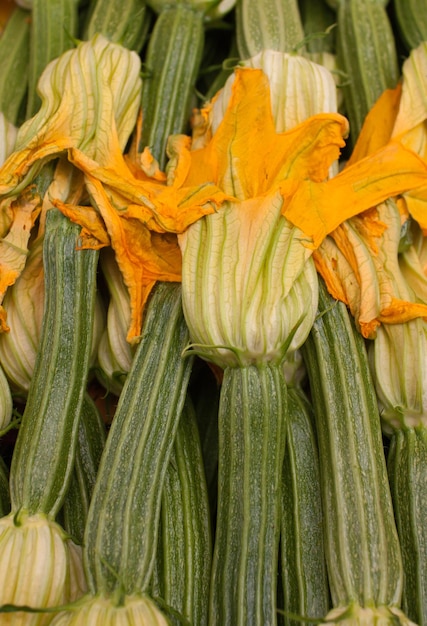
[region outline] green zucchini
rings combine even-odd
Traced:
[[[106,438],[106,429],[95,403],[86,392],[83,403],[80,420],[74,470],[69,485],[60,514],[61,524],[76,543],[82,545],[89,505],[98,470],[99,464]]]
[[[83,31],[82,38],[88,40],[92,38],[96,33],[100,33],[112,42],[117,43],[131,50],[140,52],[144,45],[148,32],[151,20],[151,11],[148,9],[144,0],[119,0],[115,1],[107,0],[92,0],[89,6]]]
[[[185,132],[188,128],[193,98],[195,94],[195,84],[202,56],[204,41],[204,11],[184,3],[173,3],[165,7],[156,19],[148,44],[145,61],[148,74],[144,80],[142,96],[143,125],[140,146],[141,152],[147,145],[163,169],[166,161],[166,146],[169,135]]]
[[[394,517],[385,459],[378,406],[369,368],[365,344],[344,304],[333,300],[329,295],[322,281],[319,282],[319,315],[302,350],[307,369],[313,403],[318,438],[323,507],[325,519],[325,548],[333,609],[325,619],[335,621],[362,619],[360,611],[366,611],[365,620],[373,624],[380,614],[388,621],[405,620],[400,608],[403,577],[401,552]]]
[[[52,208],[47,214],[43,253],[45,273],[45,303],[41,342],[22,420],[13,455],[10,478],[12,509],[16,511],[23,509],[30,513],[42,512],[54,517],[63,503],[73,466],[80,414],[86,386],[91,348],[96,288],[97,251],[76,249],[80,229],[56,210]]]
[[[409,51],[417,47],[423,42],[427,40],[427,15],[425,3],[421,0],[393,0],[393,7],[397,30],[407,50]]]
[[[30,13],[23,9],[16,7],[10,17],[0,38],[0,65],[1,69],[0,90],[0,110],[9,122],[16,125],[21,124],[21,108],[25,106],[25,99],[27,92],[28,84],[29,43],[30,33]]]
[[[104,449],[89,509],[84,540],[84,556],[89,588],[92,593],[112,594],[119,588],[124,595],[145,592],[149,587],[155,560],[161,504],[161,493],[179,419],[184,402],[191,368],[191,359],[182,359],[181,354],[188,341],[188,332],[182,312],[180,284],[158,282],[147,306],[142,338],[137,348],[130,372],[127,377]]]
[[[349,141],[354,145],[367,114],[384,90],[395,87],[400,77],[395,40],[388,14],[382,3],[374,0],[340,0],[337,12],[337,63],[340,71],[344,73],[342,84],[345,112],[350,122],[350,132]]]
[[[276,624],[280,523],[280,486],[285,446],[287,399],[286,386],[281,365],[265,363],[243,367],[227,367],[224,371],[219,410],[219,439],[218,502],[210,606],[210,625],[248,626],[258,624]]]
[[[427,512],[427,428],[422,425],[414,428],[405,428],[398,430],[392,435],[388,457],[388,469],[397,526],[401,543],[405,577],[402,604],[404,611],[412,621],[422,626],[427,624],[427,530],[426,526]]]
[[[288,422],[285,457],[282,478],[281,527],[281,564],[284,623],[288,626],[299,626],[300,622],[288,615],[299,616],[308,619],[326,615],[330,607],[329,583],[327,578],[324,542],[324,526],[321,496],[321,484],[318,452],[311,405],[302,390],[295,387],[288,387]]]
[[[245,59],[252,57],[263,50],[269,49],[284,52],[294,52],[297,48],[300,53],[303,49],[304,32],[297,0],[240,0],[236,6],[236,34],[237,46],[240,58]]]
[[[168,605],[179,612],[194,626],[202,626],[208,624],[208,603],[210,579],[211,545],[210,511],[200,441],[194,409],[188,396],[181,416],[163,488],[159,551],[157,555],[157,593]]]
[[[77,35],[78,23],[78,3],[74,0],[32,0],[30,39],[29,73],[28,82],[28,95],[26,111],[26,118],[32,118],[40,108],[41,100],[37,92],[37,83],[42,73],[50,61],[58,57],[67,50],[74,47]]]

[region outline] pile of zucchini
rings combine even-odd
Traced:
[[[329,175],[334,176],[350,159],[368,114],[383,93],[400,85],[404,61],[427,40],[427,2],[415,0],[18,0],[3,0],[0,15],[0,625],[83,625],[292,626],[338,622],[351,626],[427,624],[427,320],[427,256],[424,233],[413,220],[401,220],[397,202],[389,199],[385,206],[398,225],[395,260],[420,311],[411,321],[383,325],[366,339],[354,311],[329,288],[301,231],[282,216],[278,202],[246,231],[230,208],[242,190],[226,179],[218,205],[193,224],[163,233],[156,210],[147,222],[146,239],[130,238],[112,219],[106,232],[99,227],[103,201],[125,212],[118,199],[128,198],[129,205],[153,209],[154,200],[140,191],[147,180],[174,187],[183,175],[175,146],[192,138],[194,150],[205,148],[218,131],[241,67],[265,74],[271,90],[277,134],[287,132],[317,114],[341,114],[349,120],[349,137]],[[144,246],[158,250],[156,264],[144,266]],[[427,95],[427,73],[419,72],[420,91]],[[130,192],[124,163],[138,181]],[[130,337],[128,328],[138,318],[141,333]],[[254,230],[255,244],[241,239]]]

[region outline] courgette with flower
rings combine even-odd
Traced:
[[[83,599],[53,620],[52,624],[91,624],[101,613],[104,625],[122,623],[170,624],[166,610],[161,609],[149,594],[156,553],[162,489],[178,423],[184,404],[191,367],[191,359],[183,361],[181,354],[188,341],[188,332],[182,312],[180,285],[159,283],[154,289],[146,308],[143,332],[124,386],[104,449],[89,509],[84,540],[84,560],[89,592]]]
[[[335,113],[315,115],[286,132],[276,132],[267,76],[259,69],[239,68],[213,103],[201,111],[193,148],[182,137],[172,137],[169,142],[168,186],[186,192],[186,197],[213,182],[226,196],[218,210],[200,218],[178,235],[183,257],[182,268],[183,306],[192,342],[189,350],[224,369],[219,412],[219,488],[211,598],[211,624],[275,623],[279,517],[278,498],[286,432],[286,393],[281,364],[286,355],[304,342],[314,321],[317,303],[317,277],[312,267],[311,250],[350,213],[370,208],[377,194],[383,198],[393,195],[393,185],[410,188],[415,175],[420,186],[425,182],[426,164],[399,145],[388,145],[377,154],[327,180],[330,166],[337,156],[347,130],[347,120]],[[386,153],[406,154],[413,162],[400,178],[398,161],[383,165]],[[385,170],[389,166],[397,174],[390,179]],[[351,202],[345,205],[339,199],[351,195]]]
[[[166,0],[149,0],[147,3],[158,15],[150,36],[144,61],[149,75],[144,82],[142,97],[143,124],[139,150],[148,147],[163,169],[166,162],[166,145],[169,135],[187,131],[191,110],[194,104],[195,86],[203,51],[205,22],[210,19],[210,10],[218,17],[231,9],[234,2],[224,2],[196,0],[171,3]]]
[[[400,546],[394,517],[381,433],[380,419],[375,390],[370,373],[364,340],[358,332],[344,304],[334,300],[320,282],[319,301],[319,313],[308,338],[302,349],[308,373],[313,400],[319,448],[323,505],[325,520],[325,540],[328,572],[333,608],[324,618],[327,623],[374,624],[380,619],[389,624],[411,624],[401,609],[403,574]]]

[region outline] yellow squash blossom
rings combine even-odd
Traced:
[[[211,181],[233,199],[225,202],[219,211],[200,220],[179,237],[183,253],[184,306],[193,340],[199,352],[222,365],[283,358],[284,347],[295,349],[305,336],[311,320],[314,292],[307,286],[293,297],[298,314],[292,316],[284,303],[310,266],[307,260],[326,235],[346,219],[401,191],[424,183],[426,179],[426,164],[399,143],[391,143],[328,181],[329,168],[339,154],[347,128],[347,121],[338,114],[318,114],[282,134],[276,131],[271,110],[268,79],[262,71],[255,69],[238,69],[235,73],[231,96],[223,118],[207,141],[197,137],[198,150],[172,139],[170,143],[172,173],[168,184],[175,185],[177,172],[182,188],[197,187]],[[296,306],[301,298],[305,299],[305,310]],[[209,108],[201,114],[208,120],[210,113]]]
[[[374,338],[381,323],[400,324],[419,317],[427,318],[427,299],[420,300],[408,286],[402,273],[398,257],[401,229],[410,215],[418,222],[423,230],[427,229],[426,207],[427,193],[426,184],[402,192],[396,203],[389,201],[386,205],[376,202],[370,210],[350,219],[333,230],[314,255],[317,268],[325,280],[331,294],[343,301],[349,306],[361,333],[368,338]],[[427,46],[423,44],[413,52],[403,67],[403,80],[401,85],[384,93],[368,115],[348,165],[349,169],[368,161],[372,152],[381,153],[387,145],[402,145],[411,150],[426,162],[427,152],[426,134],[427,102],[423,80],[427,66]],[[406,165],[402,161],[402,174]]]

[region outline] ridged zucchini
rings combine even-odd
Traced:
[[[344,74],[342,84],[345,112],[350,122],[350,141],[353,145],[359,134],[366,115],[385,89],[395,87],[400,77],[395,39],[387,12],[382,3],[374,0],[341,0],[337,10],[337,65]]]
[[[427,40],[427,14],[425,2],[422,0],[393,0],[393,6],[397,29],[408,51],[418,47],[422,42]]]
[[[288,626],[299,626],[300,622],[288,615],[301,616],[305,619],[325,616],[330,608],[330,597],[326,566],[324,543],[324,525],[321,496],[321,482],[317,444],[311,405],[302,390],[289,386],[288,391],[288,422],[285,457],[282,478],[281,531],[281,565],[284,623]]]
[[[212,549],[209,504],[200,441],[194,409],[188,396],[180,420],[163,488],[159,549],[157,555],[157,592],[154,597],[158,595],[171,607],[179,612],[194,626],[206,626],[208,622],[208,605]]]
[[[185,3],[173,3],[165,6],[157,18],[150,36],[145,61],[148,74],[144,80],[142,96],[143,125],[140,146],[140,150],[148,146],[162,168],[166,161],[166,145],[169,135],[185,132],[188,126],[197,75],[201,60],[204,41],[204,11]]]
[[[258,366],[228,367],[224,371],[219,410],[219,440],[218,501],[210,606],[210,626],[245,626],[277,623],[277,581],[279,554],[280,520],[280,485],[285,445],[287,400],[286,386],[281,366],[265,363]]]
[[[331,620],[357,619],[361,608],[372,612],[371,617],[367,614],[367,621],[372,622],[379,611],[392,622],[396,620],[401,599],[403,575],[401,553],[394,517],[383,446],[378,407],[363,338],[357,332],[344,304],[332,300],[322,281],[319,287],[319,315],[302,350],[307,368],[313,402],[318,440],[326,534],[325,543],[328,574],[334,612]]]
[[[236,36],[237,46],[240,58],[245,59],[249,58],[264,50],[268,49],[286,52],[293,52],[298,47],[299,53],[303,48],[304,32],[297,0],[240,0],[236,6]]]
[[[77,544],[82,544],[89,505],[98,470],[99,464],[106,438],[106,429],[96,405],[90,396],[86,393],[82,406],[74,468],[60,514],[60,519],[64,528]]]
[[[90,358],[96,288],[97,251],[76,249],[79,236],[79,227],[73,224],[56,209],[50,209],[47,214],[43,253],[45,273],[45,311],[40,346],[20,428],[13,454],[10,479],[12,508],[15,512],[21,508],[30,513],[43,512],[54,517],[62,505],[74,463],[80,413],[84,397]]]
[[[191,359],[182,359],[181,355],[188,341],[188,332],[182,312],[180,284],[158,282],[147,306],[142,338],[137,348],[131,369],[125,383],[103,453],[89,509],[84,540],[84,556],[89,588],[92,593],[112,594],[119,588],[125,596],[144,592],[149,588],[155,559],[161,506],[161,494],[180,414],[184,404],[191,367]]]
[[[405,578],[402,605],[404,610],[410,619],[421,626],[427,624],[427,529],[426,525],[427,513],[427,429],[424,425],[413,428],[406,428],[397,431],[392,435],[388,457],[388,469],[396,520],[402,551]]]
[[[0,110],[6,117],[9,122],[18,125],[21,121],[22,113],[21,108],[25,108],[25,98],[28,87],[28,73],[30,26],[30,13],[23,9],[16,7],[8,20],[0,39],[0,65],[1,69],[0,88]]]

